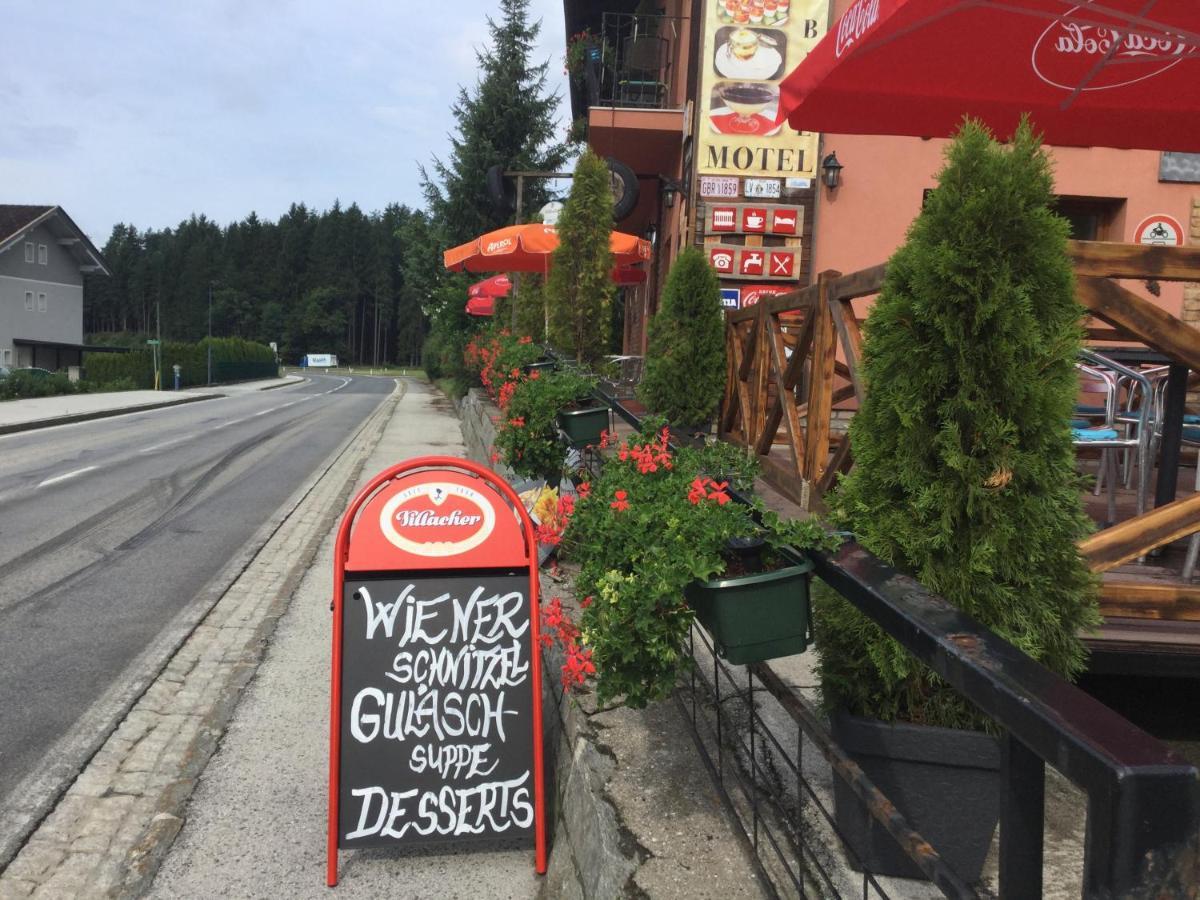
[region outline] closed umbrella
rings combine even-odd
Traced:
[[[1051,145],[1200,151],[1200,1],[1187,0],[857,0],[781,85],[779,114],[797,130],[944,137],[953,134],[965,116],[977,117],[1002,138],[1013,133],[1023,113],[1030,113],[1034,127]]]

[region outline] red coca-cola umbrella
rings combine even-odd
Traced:
[[[952,135],[966,115],[979,118],[1001,138],[1011,134],[1025,112],[1048,144],[1200,152],[1200,1],[1190,0],[857,0],[795,70],[782,81],[779,114],[796,129],[840,133],[889,134],[940,137]]]
[[[500,274],[471,285],[468,291],[468,296],[472,298],[486,297],[488,298],[507,297],[512,287],[512,280],[506,275]]]

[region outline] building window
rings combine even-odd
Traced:
[[[5,348],[0,350],[0,365],[6,366],[11,366],[12,360],[12,350]]]
[[[34,250],[35,246],[33,242],[25,242],[25,262],[31,264],[35,262]]]
[[[48,247],[44,244],[38,244],[38,264],[43,265],[48,265]]]
[[[31,312],[34,308],[34,291],[25,291],[25,309]]]
[[[1069,238],[1074,240],[1095,241],[1106,241],[1114,239],[1116,220],[1125,202],[1123,198],[1112,198],[1065,196],[1059,196],[1055,205],[1055,212],[1067,220],[1070,226]]]
[[[38,312],[47,312],[47,294],[39,291],[38,296]]]

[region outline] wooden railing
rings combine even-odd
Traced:
[[[886,272],[886,264],[845,275],[832,271],[822,272],[813,286],[763,300],[754,307],[729,314],[727,322],[727,384],[719,423],[721,437],[754,450],[773,486],[806,509],[820,507],[821,497],[853,463],[847,431],[834,426],[836,407],[844,407],[847,417],[862,399],[860,318],[853,301],[879,294]],[[1142,343],[1194,371],[1200,371],[1200,332],[1113,280],[1200,281],[1200,248],[1180,248],[1071,241],[1069,251],[1075,268],[1078,300],[1088,313],[1088,340]],[[1159,508],[1092,536],[1080,548],[1096,572],[1104,571],[1200,529],[1200,501],[1186,500]],[[1200,620],[1200,588],[1178,608],[1181,618]]]

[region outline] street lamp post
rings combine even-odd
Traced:
[[[212,332],[212,294],[213,284],[210,280],[208,291],[208,331],[207,352],[207,385],[212,386],[212,348],[211,344]]]

